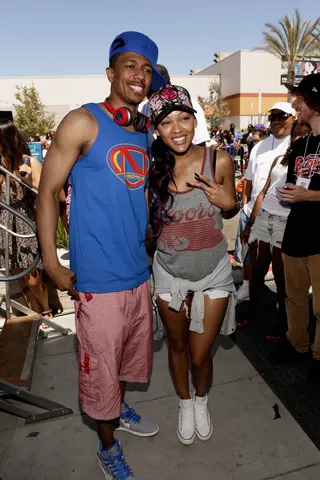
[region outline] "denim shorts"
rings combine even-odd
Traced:
[[[253,224],[249,238],[249,244],[255,241],[262,241],[271,245],[278,248],[282,248],[282,242],[287,221],[287,217],[271,214],[265,210],[261,209]]]

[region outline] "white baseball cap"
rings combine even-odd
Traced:
[[[289,102],[277,102],[277,103],[273,105],[273,107],[268,111],[276,110],[280,110],[290,115],[295,115],[296,112],[295,111]]]

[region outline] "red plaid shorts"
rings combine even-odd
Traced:
[[[148,281],[138,287],[127,291],[97,294],[79,292],[80,300],[75,302],[76,316],[76,328],[79,345],[79,396],[84,412],[96,420],[111,420],[119,417],[121,397],[119,381],[134,382],[148,382],[151,373],[153,349],[152,309],[150,291],[150,282]]]

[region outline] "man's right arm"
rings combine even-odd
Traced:
[[[74,273],[60,265],[58,258],[56,248],[56,231],[59,214],[59,194],[63,187],[73,166],[78,158],[84,151],[90,137],[90,131],[92,128],[92,118],[89,112],[83,109],[79,109],[71,112],[65,117],[59,126],[54,139],[51,144],[43,166],[40,183],[37,205],[37,224],[39,237],[43,256],[44,268],[60,290],[67,290],[72,295],[76,296],[73,286],[75,279]]]

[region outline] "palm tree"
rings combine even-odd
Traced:
[[[263,32],[265,46],[262,48],[278,57],[283,61],[287,63],[288,68],[287,79],[289,84],[294,85],[296,76],[295,69],[296,63],[309,56],[320,54],[320,16],[313,22],[301,20],[300,10],[296,9],[294,14],[291,19],[286,15],[275,25],[271,23],[264,23],[268,30]],[[288,100],[292,99],[289,91],[288,96]]]
[[[316,41],[318,44],[318,52],[320,49],[320,26],[318,25],[312,35],[313,35],[313,36],[316,40]]]

